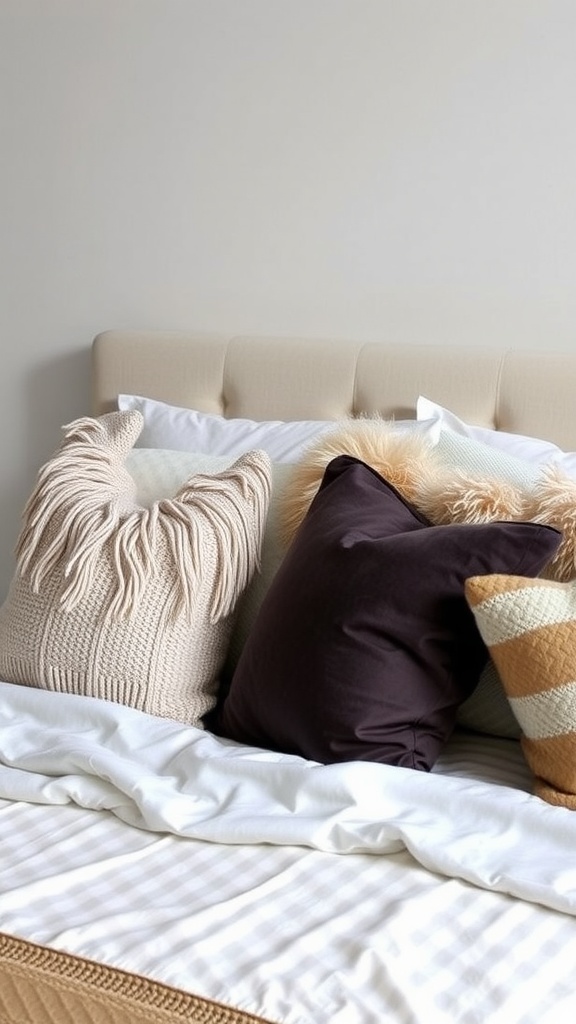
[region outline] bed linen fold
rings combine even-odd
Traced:
[[[101,700],[0,683],[0,798],[49,805],[73,803],[85,808],[107,810],[135,828],[215,843],[302,846],[336,854],[366,853],[383,856],[406,848],[424,868],[569,914],[576,915],[576,815],[563,808],[553,807],[524,790],[475,778],[435,771],[429,774],[368,762],[354,762],[325,766],[304,759],[231,743],[204,731]]]

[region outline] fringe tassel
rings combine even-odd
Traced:
[[[116,436],[114,448],[102,416],[99,420],[86,418],[69,425],[61,449],[42,469],[23,513],[24,523],[16,548],[18,573],[29,577],[32,590],[37,593],[46,579],[60,567],[66,584],[60,598],[63,611],[69,612],[88,596],[105,558],[112,569],[111,597],[103,613],[105,621],[131,618],[137,611],[148,583],[156,573],[174,577],[163,611],[163,619],[192,618],[195,597],[202,582],[207,527],[216,547],[218,569],[210,597],[210,614],[212,623],[229,614],[260,563],[260,544],[254,540],[262,537],[270,498],[270,460],[265,453],[253,452],[241,457],[232,467],[216,476],[198,474],[172,499],[161,500],[147,510],[134,505],[134,482],[123,466],[122,436]]]
[[[189,615],[197,588],[202,585],[202,540],[208,525],[216,546],[219,570],[213,584],[210,605],[210,616],[212,624],[230,614],[239,597],[260,565],[260,544],[253,539],[263,537],[271,490],[269,459],[261,453],[250,453],[236,462],[230,469],[217,476],[198,474],[191,485],[181,489],[178,502],[165,500],[158,503],[171,560],[178,570],[178,586],[173,589],[167,609],[169,615]],[[222,487],[223,479],[236,485],[236,489]],[[251,500],[251,516],[246,515],[246,502]],[[244,468],[250,469],[250,479]]]

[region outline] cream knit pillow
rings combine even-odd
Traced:
[[[217,474],[194,474],[174,494],[145,507],[136,503],[134,482],[124,463],[143,426],[141,413],[130,411],[77,420],[66,427],[61,447],[42,469],[23,514],[23,528],[17,546],[17,568],[7,598],[0,611],[0,677],[14,683],[93,696],[127,704],[147,712],[197,725],[216,702],[219,672],[225,658],[237,602],[257,568],[270,497],[271,467],[267,453],[251,451]]]

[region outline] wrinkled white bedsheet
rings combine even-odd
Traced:
[[[459,740],[430,774],[365,762],[329,766],[224,741],[209,733],[103,701],[0,683],[0,799],[48,805],[76,804],[84,808],[107,810],[137,829],[229,845],[267,844],[304,847],[337,854],[389,854],[406,849],[425,869],[570,914],[576,914],[576,813],[550,806],[525,790],[531,784],[515,741],[501,741],[521,786],[507,784],[511,769],[504,762],[501,779],[493,756],[487,782],[474,759],[475,741],[468,736]]]

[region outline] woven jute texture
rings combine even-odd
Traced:
[[[270,1024],[262,1018],[172,988],[138,976],[0,933],[0,1024],[185,1024]]]

